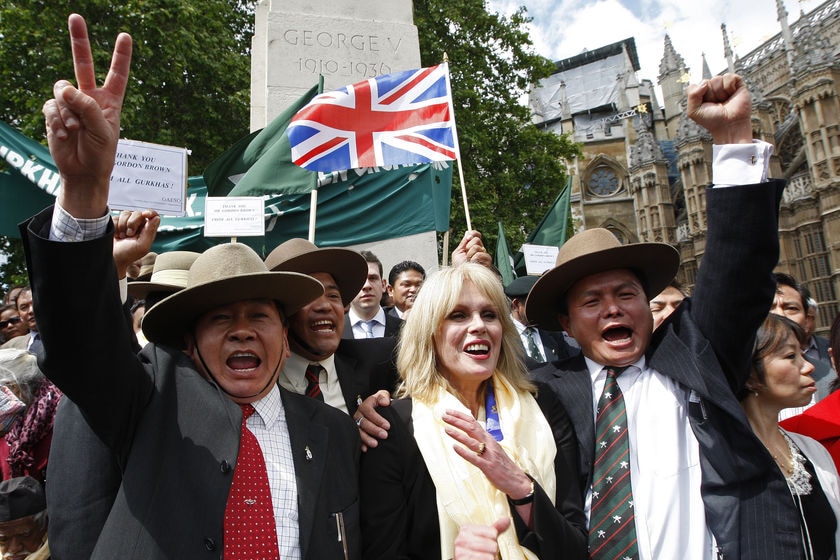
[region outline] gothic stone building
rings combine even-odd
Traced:
[[[658,78],[663,98],[661,105],[649,80],[638,80],[639,62],[632,38],[557,62],[557,71],[533,90],[530,101],[538,125],[571,136],[583,145],[584,157],[574,162],[572,207],[576,228],[607,227],[623,242],[662,241],[676,246],[682,258],[678,279],[690,290],[703,255],[706,229],[704,188],[711,182],[711,136],[684,115],[688,68],[666,34]],[[753,96],[753,135],[775,145],[770,175],[788,179],[780,221],[781,256],[777,270],[791,274],[807,287],[819,303],[818,331],[825,333],[840,308],[840,56],[840,0],[829,0],[791,24],[780,0],[776,0],[781,32],[743,57],[735,58],[729,45],[725,26],[721,26],[729,70],[743,75]],[[703,78],[712,76],[703,59]]]

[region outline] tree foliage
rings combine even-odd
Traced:
[[[200,174],[205,166],[238,139],[249,132],[250,92],[250,45],[253,32],[253,0],[124,0],[120,2],[101,0],[79,0],[72,3],[72,9],[86,17],[98,79],[102,81],[107,72],[115,38],[120,31],[129,31],[134,38],[131,74],[122,115],[122,137],[170,145],[183,146],[191,150],[190,174]],[[13,1],[0,9],[0,118],[32,138],[42,140],[44,136],[44,122],[40,107],[52,94],[53,83],[60,78],[74,79],[67,25],[68,3],[48,0]]]
[[[70,3],[51,0],[10,0],[0,6],[0,119],[17,128],[31,138],[45,142],[45,126],[41,109],[45,100],[51,97],[54,82],[61,78],[75,80],[66,21],[71,10],[83,15],[87,22],[97,76],[100,84],[108,70],[115,38],[120,31],[129,31],[134,39],[131,73],[122,114],[122,137],[156,143],[186,147],[191,150],[189,174],[200,175],[205,166],[250,130],[250,50],[254,24],[253,9],[256,0],[79,0]],[[12,253],[9,263],[2,268],[4,283],[17,283],[21,273],[14,263],[22,263],[18,244],[0,239]],[[16,275],[13,282],[7,274]]]
[[[488,12],[484,0],[414,0],[415,23],[419,30],[422,64],[429,67],[442,61],[446,52],[450,61],[456,118],[473,227],[484,232],[488,248],[494,248],[498,219],[503,222],[510,247],[515,249],[541,218],[567,180],[565,162],[580,150],[568,139],[538,129],[530,123],[530,110],[520,101],[530,86],[555,68],[549,60],[535,54],[525,26],[529,20],[523,7],[508,18]],[[71,9],[86,16],[98,78],[104,79],[117,33],[128,30],[135,39],[131,76],[122,113],[122,137],[190,148],[190,175],[199,175],[207,164],[249,131],[250,51],[255,0],[76,0]],[[0,118],[34,139],[45,141],[42,103],[51,96],[55,79],[74,77],[66,22],[68,3],[48,0],[9,0],[0,9]],[[6,284],[20,282],[22,258],[17,252],[20,245],[0,238],[1,248],[12,252],[10,262],[1,269]],[[457,240],[466,225],[459,186],[454,186],[451,223]]]
[[[531,86],[554,71],[554,63],[534,53],[525,25],[530,21],[523,7],[508,17],[488,12],[485,0],[414,0],[414,19],[419,31],[421,59],[424,66],[439,64],[447,55],[450,63],[455,113],[470,213],[473,228],[483,232],[487,248],[494,249],[498,222],[502,220],[508,242],[514,251],[521,244],[529,231],[538,223],[567,181],[566,161],[580,153],[580,148],[569,139],[537,128],[531,122],[530,109],[520,101]],[[453,189],[451,224],[457,240],[466,227],[460,189],[456,185]]]

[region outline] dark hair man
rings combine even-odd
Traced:
[[[387,289],[393,300],[394,304],[387,312],[403,320],[404,315],[411,307],[425,279],[425,270],[420,264],[413,261],[405,260],[393,266],[389,273]]]

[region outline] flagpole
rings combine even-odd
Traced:
[[[318,191],[318,173],[315,171],[314,178],[314,187],[311,192],[309,225],[308,232],[308,242],[315,244],[315,230],[317,209]],[[324,79],[323,75],[319,75],[318,94],[323,93],[324,85]]]
[[[464,176],[460,153],[460,149],[452,97],[451,94],[449,101],[452,118],[452,125],[453,141],[456,148],[456,160],[458,169],[460,185],[466,220],[467,230],[472,230],[471,221],[468,205],[467,196],[465,185]],[[451,78],[448,65],[448,55],[444,53],[443,59],[447,67],[447,78],[451,83]],[[452,90],[450,82],[450,92]]]

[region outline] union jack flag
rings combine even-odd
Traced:
[[[330,172],[358,168],[422,163],[457,159],[458,152],[448,68],[448,63],[432,67],[405,71],[381,76],[318,95],[292,118],[287,130],[293,163],[313,171]]]

